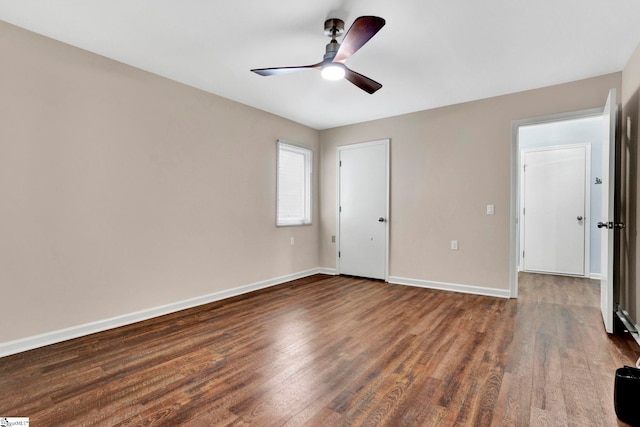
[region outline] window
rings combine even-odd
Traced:
[[[277,144],[277,205],[276,226],[305,225],[311,224],[311,190],[312,160],[313,152],[308,148],[290,144],[279,140]]]

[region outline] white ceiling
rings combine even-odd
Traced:
[[[640,41],[640,1],[632,0],[310,0],[0,0],[0,19],[61,41],[186,84],[281,116],[317,129],[323,129],[571,81],[620,71]],[[248,71],[253,68],[314,64],[321,60],[328,39],[323,32],[324,20],[331,17],[343,19],[347,28],[360,15],[376,15],[386,19],[387,25],[346,63],[350,68],[383,84],[383,88],[371,96],[346,81],[327,82],[314,70],[278,76],[262,77]]]

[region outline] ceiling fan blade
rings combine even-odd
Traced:
[[[344,78],[366,92],[372,94],[381,88],[383,85],[363,75],[351,70],[345,66],[345,76]]]
[[[280,67],[269,68],[255,69],[251,69],[251,71],[262,76],[281,75],[295,72],[308,69],[321,69],[322,62],[317,64],[302,66]]]
[[[342,63],[358,50],[366,43],[384,26],[386,22],[383,18],[372,16],[362,16],[357,18],[347,32],[333,61]]]

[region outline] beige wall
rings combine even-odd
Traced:
[[[637,231],[640,220],[637,203],[640,192],[638,184],[638,145],[640,141],[640,135],[638,131],[640,124],[640,45],[629,60],[622,73],[621,114],[621,133],[618,166],[621,170],[620,195],[621,203],[618,208],[620,219],[627,225],[620,234],[620,269],[619,286],[617,290],[618,301],[622,307],[626,309],[637,324],[640,320],[640,294],[638,290],[638,282],[637,273],[640,262],[637,246]],[[627,119],[630,120],[631,128],[627,128]]]
[[[508,290],[511,125],[513,120],[601,106],[610,87],[620,88],[621,73],[567,84],[319,132],[306,127],[54,41],[0,22],[0,174],[0,286],[3,318],[0,343],[122,315],[319,267],[335,268],[335,245],[329,241],[335,231],[336,146],[391,137],[391,276]],[[275,228],[275,141],[279,137],[315,148],[315,165],[321,179],[315,181],[314,226]],[[485,216],[485,204],[496,204],[496,216]],[[449,251],[452,238],[460,241],[460,251]]]
[[[390,276],[508,290],[509,286],[509,260],[510,242],[509,223],[512,121],[522,119],[604,106],[609,88],[620,88],[621,74],[616,73],[592,79],[472,102],[328,130],[321,132],[321,261],[323,267],[335,267],[335,244],[331,243],[330,236],[336,234],[336,146],[385,138],[391,138],[390,265]],[[495,216],[486,216],[486,204],[495,204]],[[459,240],[459,251],[450,251],[450,240]]]
[[[316,196],[313,226],[275,228],[275,142],[279,137],[315,148],[316,170],[319,158],[318,131],[133,68],[0,22],[0,279],[2,311],[0,343],[126,314],[318,267],[318,201]],[[295,247],[289,244],[289,237],[295,237]]]
[[[628,103],[630,99],[640,88],[640,44],[629,59],[622,73],[622,80],[621,87],[622,85],[621,102],[623,106]]]

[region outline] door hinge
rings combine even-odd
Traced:
[[[523,208],[523,216],[525,213],[526,208]]]
[[[341,257],[341,253],[339,250],[338,255],[339,259]]]
[[[526,172],[526,166],[528,165],[524,164],[523,167],[523,172]]]
[[[523,255],[522,255],[524,259],[525,255],[525,251],[523,251]]]
[[[342,161],[340,159],[339,163],[339,167],[343,166],[342,165]]]

